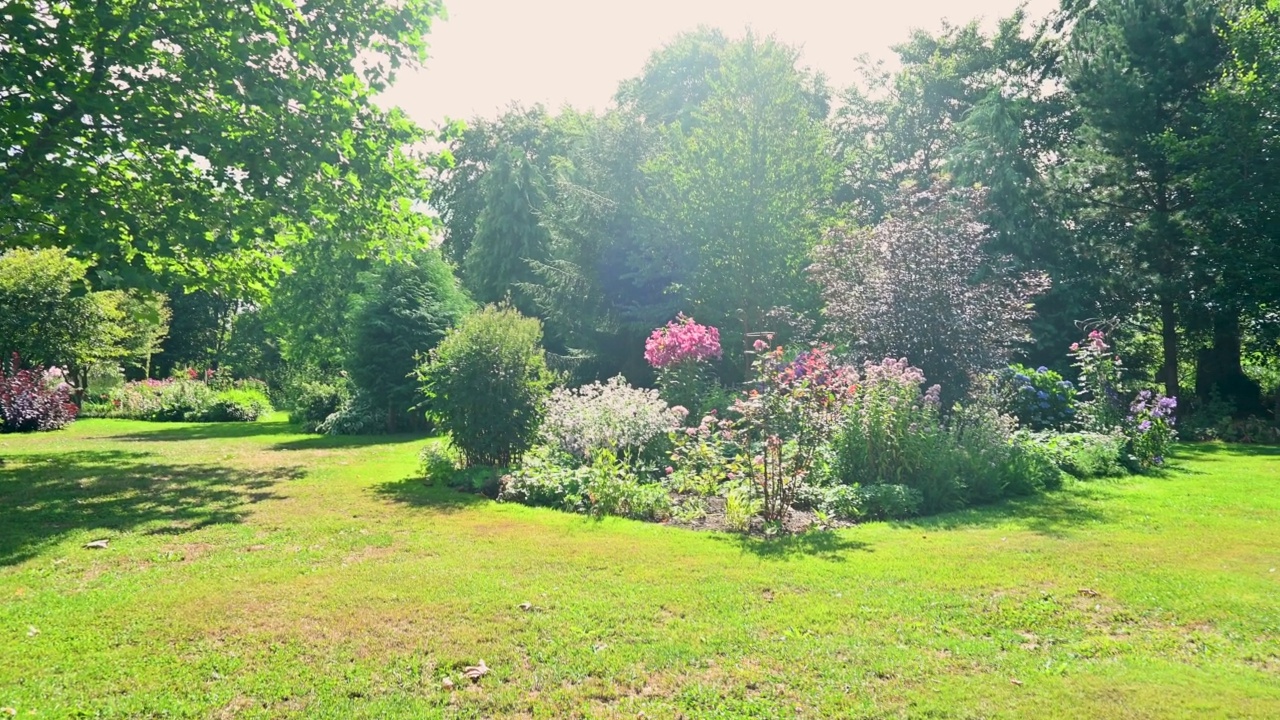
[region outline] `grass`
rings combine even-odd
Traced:
[[[283,422],[179,426],[89,419],[58,433],[0,438],[0,705],[24,717],[407,717],[829,718],[840,717],[1280,717],[1280,450],[1213,445],[1184,447],[1174,468],[1159,476],[1083,484],[1040,498],[904,524],[875,523],[837,532],[761,541],[613,519],[600,521],[488,501],[425,486],[416,476],[416,454],[427,441],[405,437],[332,439],[300,435]],[[483,659],[493,671],[475,686],[460,677],[460,670]],[[107,537],[105,551],[82,545]]]

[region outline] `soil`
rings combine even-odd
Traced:
[[[701,501],[706,513],[701,517],[694,520],[685,521],[672,518],[662,522],[666,525],[701,531],[742,532],[729,526],[725,510],[725,498],[717,496],[702,496],[691,494],[673,494],[672,503],[678,506],[688,501]],[[783,534],[796,534],[814,530],[822,530],[853,526],[854,523],[829,518],[825,521],[820,521],[817,515],[810,510],[792,507],[780,529]],[[752,518],[747,534],[762,537],[777,534],[777,531],[770,533],[764,520],[757,516]]]

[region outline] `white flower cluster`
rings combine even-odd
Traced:
[[[669,407],[659,396],[658,391],[631,387],[620,374],[604,383],[595,382],[575,389],[557,389],[551,394],[542,428],[544,440],[578,457],[587,458],[597,450],[608,449],[616,453],[641,450],[652,439],[679,427],[688,411],[681,407]]]

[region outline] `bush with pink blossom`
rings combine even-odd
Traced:
[[[660,328],[655,329],[645,343],[645,359],[655,370],[662,397],[671,405],[686,407],[696,417],[715,406],[720,387],[709,363],[723,357],[718,328],[697,323],[690,317],[680,314],[677,319]]]

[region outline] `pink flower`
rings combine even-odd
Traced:
[[[722,356],[718,329],[698,324],[690,318],[681,314],[672,322],[661,328],[655,329],[646,342],[645,358],[654,368],[662,368],[688,361],[698,362]]]
[[[672,466],[668,466],[665,468],[665,472],[668,476],[669,475],[673,474],[674,470]]]
[[[1072,343],[1070,347],[1070,350],[1074,352],[1079,350],[1079,343]]]
[[[757,339],[753,344],[753,348],[756,352],[760,352],[768,348],[769,344],[765,340],[761,339]]]

